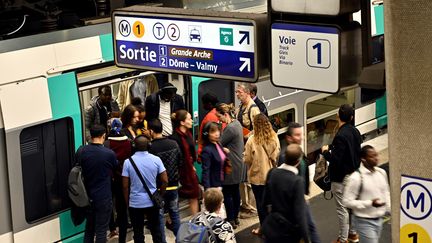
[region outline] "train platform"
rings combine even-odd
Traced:
[[[338,230],[336,210],[334,200],[326,200],[323,195],[323,191],[312,182],[311,183],[311,193],[309,197],[309,202],[322,243],[327,243],[331,242],[337,238]],[[235,230],[236,234],[237,243],[264,243],[263,239],[256,236],[251,233],[252,229],[258,227],[258,216],[246,219],[240,219],[240,226]],[[368,144],[376,148],[379,155],[380,162],[379,166],[388,172],[389,168],[388,151],[388,134],[384,134],[367,141],[362,145]],[[380,243],[391,243],[391,231],[390,218],[385,218]],[[175,243],[175,238],[172,232],[166,229],[167,239],[167,243]],[[152,242],[150,232],[146,229],[145,234],[146,242]],[[133,242],[132,236],[134,232],[128,232],[127,241],[129,243]],[[116,237],[107,242],[112,243],[118,242],[117,241]],[[309,168],[313,171],[313,165]]]

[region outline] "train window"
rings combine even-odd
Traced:
[[[73,162],[74,147],[73,132],[73,122],[71,118],[64,118],[59,120],[49,122],[24,129],[20,135],[20,145],[22,168],[23,185],[26,221],[30,223],[58,212],[66,209],[70,206],[67,191],[67,178]]]
[[[306,111],[307,115],[306,135],[305,135],[307,143],[306,147],[307,149],[307,156],[310,161],[315,161],[323,145],[331,144],[337,129],[338,124],[336,115],[340,106],[343,104],[354,104],[354,90],[350,90],[337,94],[329,96],[307,103]]]
[[[270,120],[272,124],[274,129],[277,129],[278,133],[279,134],[285,132],[286,129],[289,123],[295,121],[295,109],[293,108],[286,110],[283,111],[269,116],[269,120]]]
[[[381,97],[385,94],[386,90],[385,89],[383,90],[371,89],[361,88],[361,103],[364,104],[368,104],[375,101],[377,99]]]
[[[233,103],[234,101],[234,90],[233,86],[234,82],[225,80],[213,79],[200,83],[199,88],[198,95],[199,93],[199,118],[200,124],[207,112],[204,108],[202,103],[201,101],[201,97],[205,94],[209,92],[210,92],[218,97],[219,102],[228,103]]]

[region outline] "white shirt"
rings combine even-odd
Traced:
[[[359,170],[354,172],[347,178],[344,193],[343,203],[346,207],[351,208],[355,216],[366,218],[375,218],[382,217],[385,213],[390,211],[390,191],[386,172],[382,169],[376,166],[374,172],[370,171],[361,164]],[[385,202],[385,205],[377,208],[372,206],[372,201],[378,198],[381,202]],[[362,183],[362,188],[360,193],[360,183]]]
[[[284,163],[277,168],[282,169],[284,169],[292,172],[296,175],[298,175],[299,172],[297,168],[293,166],[285,164],[286,163]]]
[[[164,100],[160,99],[160,105],[159,118],[162,124],[163,128],[162,135],[165,136],[170,136],[172,133],[173,127],[172,129],[171,112],[171,106],[170,102],[165,102]]]

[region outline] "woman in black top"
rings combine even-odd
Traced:
[[[139,119],[139,112],[134,105],[130,104],[131,105],[126,106],[121,115],[121,120],[123,124],[123,131],[126,136],[131,140],[133,141],[137,135],[135,130],[135,126],[137,123]]]

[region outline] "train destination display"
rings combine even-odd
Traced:
[[[113,22],[115,57],[115,61],[118,66],[169,72],[174,72],[193,75],[245,81],[257,81],[257,67],[255,25],[253,20],[215,18],[211,17],[190,17],[185,16],[139,13],[127,14],[114,12]]]

